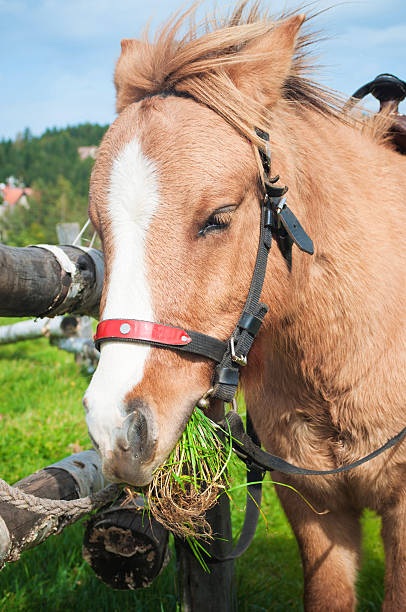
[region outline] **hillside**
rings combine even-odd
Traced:
[[[78,148],[84,146],[97,146],[108,127],[88,123],[62,129],[50,129],[40,136],[35,137],[27,130],[15,140],[0,141],[0,184],[12,175],[34,190],[34,195],[29,200],[29,209],[17,205],[0,216],[0,225],[1,241],[11,245],[19,246],[39,242],[57,242],[55,226],[58,222],[78,221],[81,225],[86,219],[89,175],[94,161],[92,158],[80,159]]]

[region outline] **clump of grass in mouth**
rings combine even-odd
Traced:
[[[155,471],[151,482],[142,493],[146,503],[147,512],[153,516],[170,531],[188,542],[192,551],[205,571],[210,571],[202,554],[211,556],[200,542],[214,539],[211,527],[205,517],[207,511],[215,505],[220,495],[225,492],[231,498],[231,492],[242,487],[247,487],[246,483],[231,488],[227,470],[233,456],[231,432],[225,431],[205,415],[199,408],[195,408],[182,436],[167,460]],[[269,483],[286,487],[296,493],[319,516],[329,511],[317,511],[309,501],[291,485],[270,480]]]
[[[211,528],[205,517],[207,510],[214,506],[220,494],[226,490],[229,484],[226,471],[232,454],[231,437],[196,407],[178,443],[167,460],[155,471],[153,479],[144,494],[151,514],[168,529],[178,536],[187,539],[194,538],[213,539]]]

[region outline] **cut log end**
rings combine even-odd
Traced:
[[[116,506],[115,508],[96,514],[88,523],[84,538],[83,551],[83,557],[89,564],[99,579],[114,589],[123,590],[132,590],[148,587],[166,565],[169,559],[168,548],[168,533],[162,526],[140,509],[133,506],[133,509]]]

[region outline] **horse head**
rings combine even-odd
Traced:
[[[89,206],[90,216],[102,240],[105,260],[105,279],[100,314],[100,319],[137,319],[194,330],[226,341],[241,314],[251,281],[258,246],[260,203],[263,196],[255,127],[268,128],[268,115],[281,97],[282,88],[294,69],[293,55],[303,16],[297,15],[277,23],[257,20],[240,23],[235,15],[229,26],[179,44],[174,41],[172,27],[152,44],[145,41],[124,41],[116,72],[118,116],[103,139],[91,178]],[[149,482],[155,469],[165,460],[181,435],[197,401],[211,386],[214,364],[207,358],[143,344],[112,341],[102,343],[100,361],[84,399],[89,432],[102,457],[106,478],[144,486]],[[283,265],[277,257],[268,270],[280,292],[274,296],[270,285],[267,290],[268,304],[283,299]],[[255,367],[255,353],[245,372]]]

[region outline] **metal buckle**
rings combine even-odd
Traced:
[[[212,393],[213,393],[214,389],[212,386],[208,391],[206,391],[204,395],[199,399],[196,405],[200,408],[202,409],[206,409],[210,406],[210,402],[209,398]]]
[[[246,366],[247,364],[247,357],[244,355],[236,355],[235,351],[234,338],[232,335],[230,338],[230,343],[231,355],[232,361],[236,363],[241,366]]]

